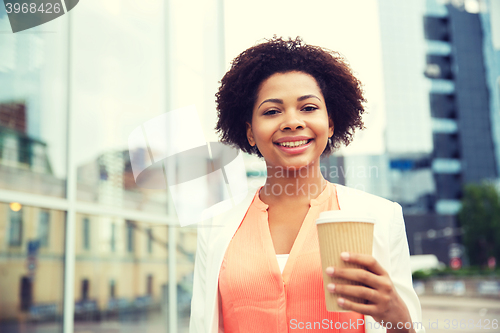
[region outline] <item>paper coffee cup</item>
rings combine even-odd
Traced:
[[[328,283],[340,284],[361,285],[361,283],[349,280],[338,278],[332,278],[325,273],[325,269],[330,266],[337,268],[365,268],[362,266],[343,261],[340,257],[340,253],[345,252],[367,254],[371,255],[372,253],[374,218],[369,216],[351,211],[336,210],[322,212],[316,221],[317,229],[323,273],[324,288],[327,311],[334,312],[343,312],[347,311],[338,306],[337,301],[338,295],[327,290]],[[363,303],[364,299],[355,298],[355,297],[342,296],[343,298],[359,303]]]

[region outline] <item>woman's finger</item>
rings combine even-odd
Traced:
[[[351,263],[358,264],[365,267],[370,271],[378,275],[387,275],[386,271],[378,262],[372,255],[363,254],[346,252],[342,252],[340,256],[343,261]]]
[[[388,291],[392,289],[392,284],[388,278],[384,276],[380,276],[361,268],[335,268],[333,273],[330,277],[338,278],[346,280],[358,282],[370,288],[383,291]]]
[[[327,289],[332,293],[338,294],[344,296],[349,296],[363,299],[375,304],[379,302],[381,298],[377,290],[363,286],[359,285],[355,285],[339,284],[329,283]]]
[[[347,310],[352,311],[366,315],[370,315],[372,316],[377,313],[377,306],[374,304],[363,304],[354,302],[346,299],[340,296],[337,300],[338,305],[344,309]]]

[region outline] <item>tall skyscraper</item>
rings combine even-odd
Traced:
[[[500,2],[488,0],[484,0],[485,8],[479,13],[481,21],[483,34],[483,42],[484,62],[486,78],[489,94],[489,98],[491,121],[492,138],[494,143],[494,147],[497,170],[497,175],[500,175],[500,79]]]
[[[407,233],[412,254],[435,253],[442,262],[449,263],[449,250],[455,247],[459,239],[460,230],[457,226],[456,215],[459,210],[463,186],[470,182],[479,182],[486,179],[498,179],[500,158],[500,6],[494,1],[455,1],[437,0],[413,1],[379,0],[379,15],[381,40],[385,111],[386,117],[385,139],[386,151],[383,156],[358,158],[346,156],[341,160],[343,169],[350,169],[378,165],[380,170],[389,170],[377,174],[376,178],[361,179],[354,173],[345,173],[345,183],[350,186],[364,184],[365,190],[398,202],[402,205],[406,223]]]
[[[432,164],[437,187],[436,211],[441,214],[455,214],[460,208],[460,199],[463,185],[472,182],[479,182],[485,179],[495,179],[498,175],[497,164],[491,119],[490,92],[488,88],[488,70],[485,64],[484,46],[490,43],[483,34],[480,14],[468,12],[463,8],[448,5],[438,12],[431,9],[425,17],[424,24],[426,37],[430,45],[440,45],[439,48],[429,48],[427,54],[427,67],[426,74],[431,80],[430,102],[433,121],[433,129],[434,147]]]

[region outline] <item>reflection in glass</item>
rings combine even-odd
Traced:
[[[63,285],[65,213],[61,211],[42,209],[37,207],[23,206],[18,203],[0,203],[0,332],[60,332],[62,321]]]
[[[40,247],[48,247],[49,242],[50,220],[50,211],[46,210],[41,210],[40,213],[39,217],[38,238],[40,242]]]
[[[22,215],[23,211],[21,210],[16,211],[10,210],[9,213],[9,219],[8,219],[10,223],[9,226],[9,242],[8,242],[10,247],[16,247],[21,246],[22,242]]]
[[[184,228],[170,228],[164,225],[153,225],[131,220],[101,216],[91,216],[77,215],[76,229],[84,231],[75,238],[76,261],[75,266],[75,330],[117,329],[121,332],[166,332],[168,313],[168,232],[172,231],[177,233],[178,242],[177,251],[177,280],[179,332],[187,332],[192,291],[192,278],[194,267],[194,255],[196,248],[196,229]]]
[[[31,32],[18,34],[0,33],[0,189],[5,189],[58,197],[64,197],[66,172],[65,153],[66,134],[64,124],[66,116],[66,85],[62,82],[66,77],[63,64],[65,39],[61,33],[45,34],[36,33],[40,28],[34,28]],[[10,31],[10,26],[7,15],[0,15],[0,32]],[[57,29],[65,24],[64,19],[51,23],[51,27]]]
[[[120,1],[108,6],[99,0],[87,0],[86,6],[74,11],[72,39],[76,41],[73,46],[72,59],[72,115],[77,125],[72,133],[74,137],[74,156],[77,167],[77,200],[112,207],[143,211],[149,214],[166,214],[167,194],[166,190],[150,190],[139,188],[135,183],[130,162],[128,147],[128,137],[134,128],[142,124],[146,120],[168,111],[165,104],[164,53],[164,24],[163,1],[153,0],[141,5],[128,1]]]

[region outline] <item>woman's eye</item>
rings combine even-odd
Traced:
[[[273,115],[277,113],[279,111],[277,110],[269,110],[265,112],[264,115]]]
[[[305,111],[313,111],[319,108],[316,107],[314,106],[307,106],[302,109]]]

